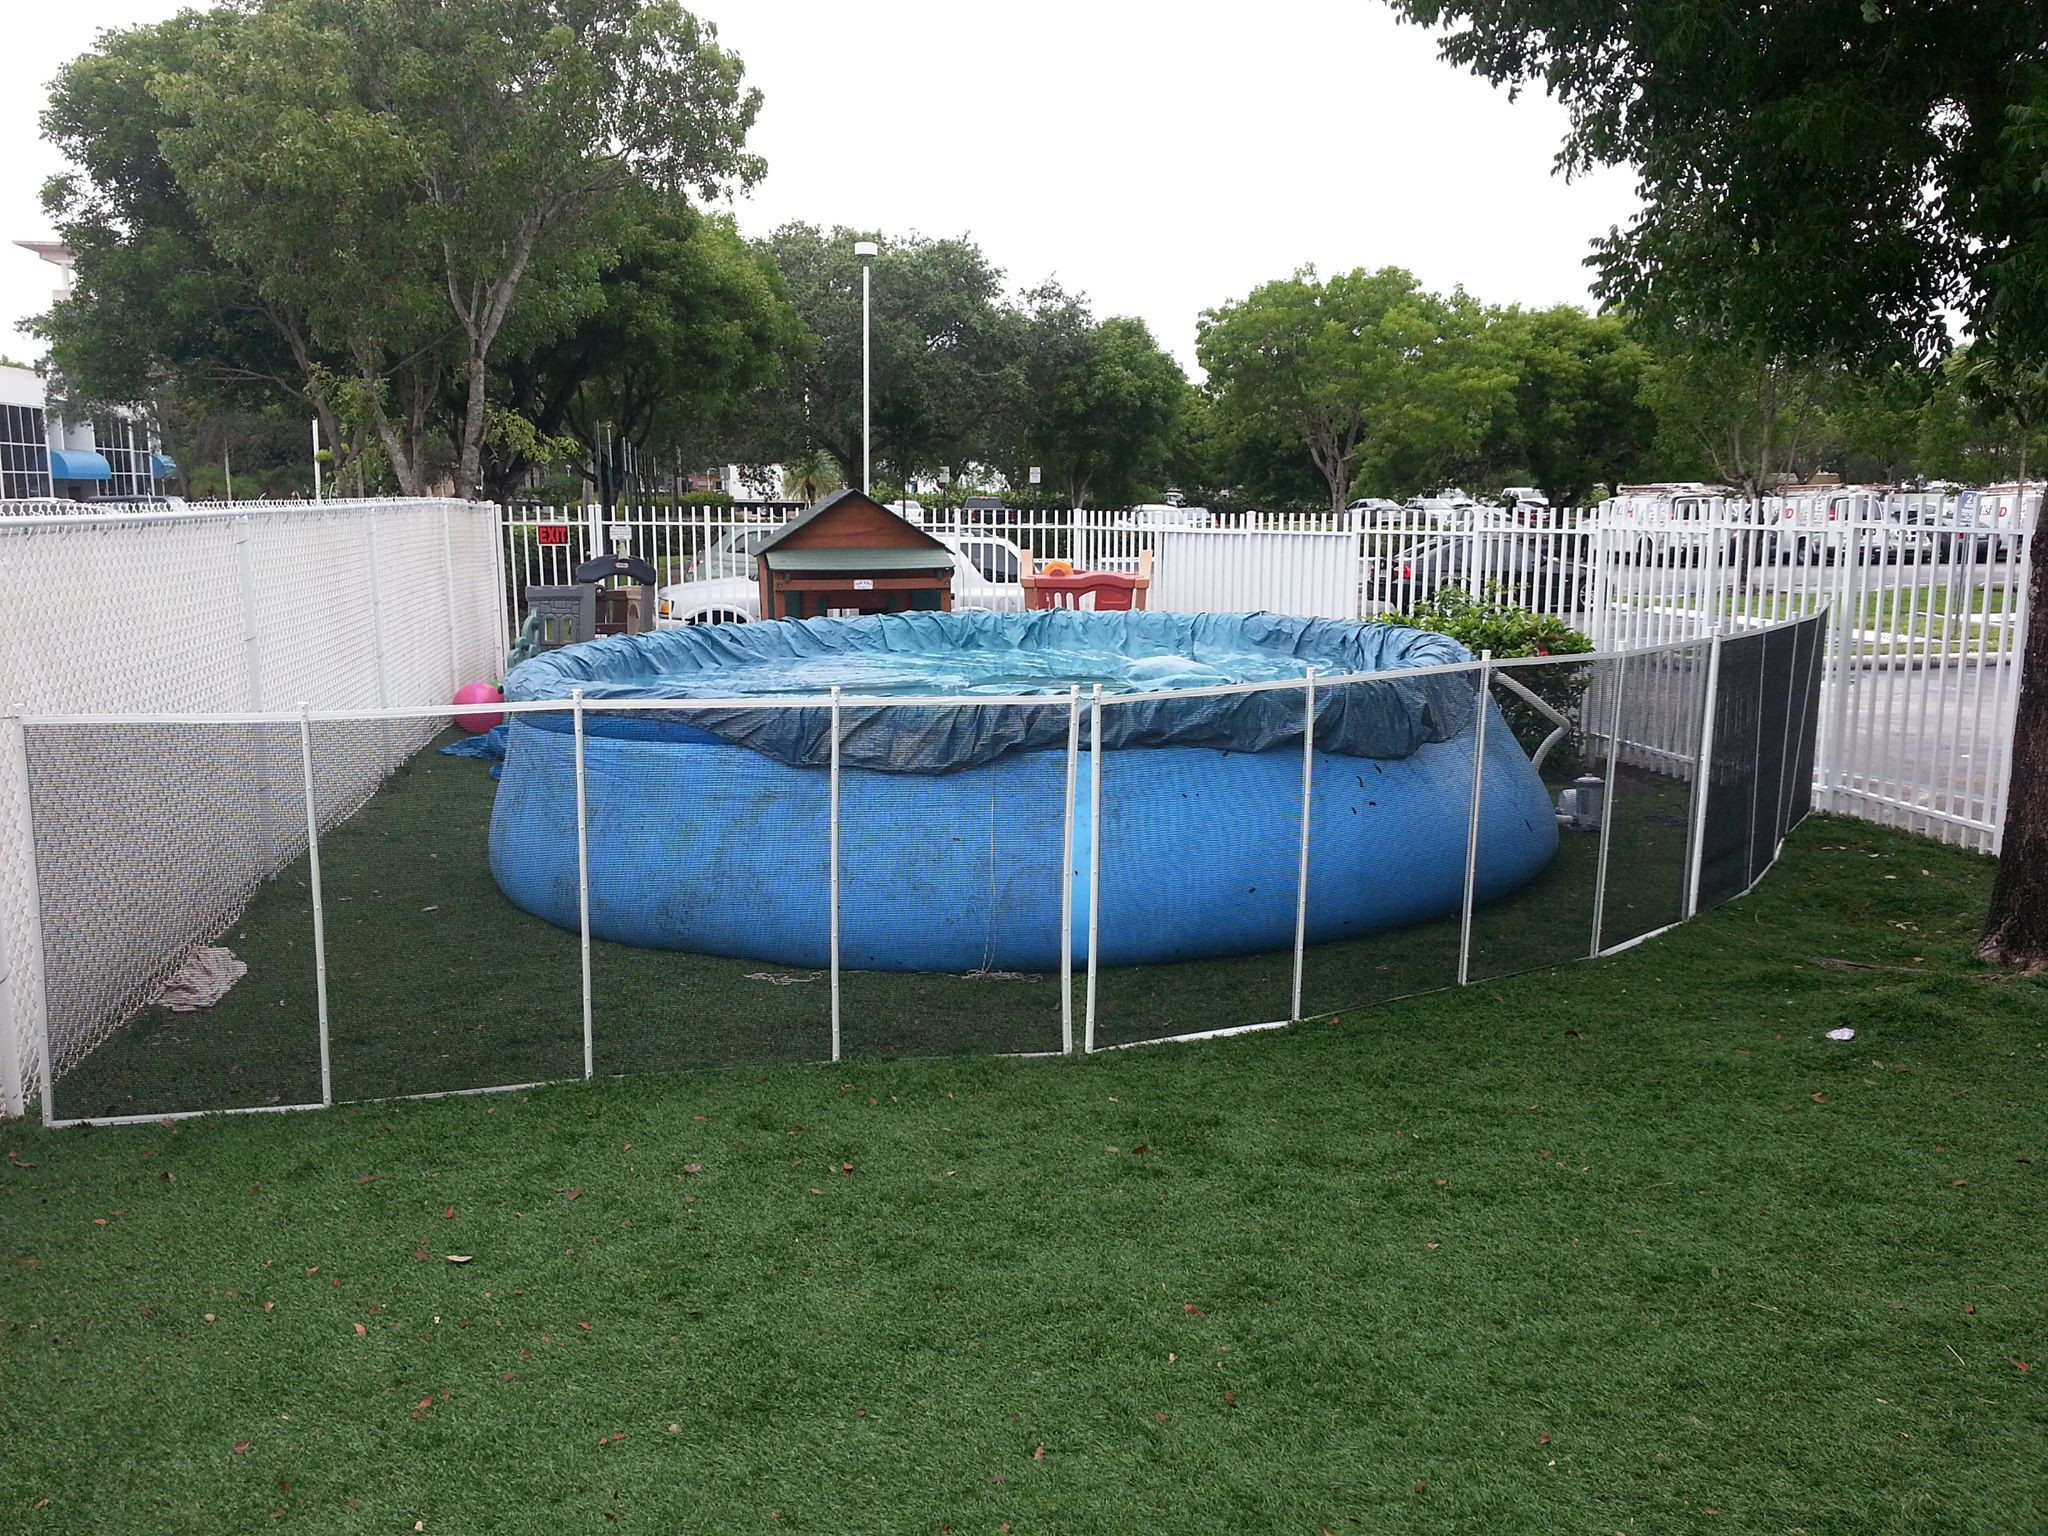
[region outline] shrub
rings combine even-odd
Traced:
[[[1498,586],[1489,586],[1484,596],[1476,598],[1461,588],[1442,587],[1414,609],[1407,620],[1417,628],[1445,634],[1463,643],[1475,656],[1489,650],[1496,659],[1587,653],[1594,649],[1591,639],[1556,616],[1541,614],[1506,600]]]
[[[1496,660],[1535,656],[1570,656],[1593,651],[1592,639],[1553,615],[1541,614],[1508,601],[1497,587],[1491,586],[1477,599],[1463,589],[1442,588],[1416,607],[1407,620],[1415,627],[1447,635],[1465,645],[1475,656],[1488,650]],[[1592,680],[1590,665],[1558,665],[1513,669],[1516,680],[1561,713],[1576,719],[1577,710]],[[1525,750],[1533,753],[1555,728],[1555,721],[1511,690],[1495,689],[1502,714]],[[1581,759],[1577,727],[1545,760],[1545,771],[1552,776],[1573,773]]]

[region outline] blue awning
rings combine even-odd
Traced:
[[[178,466],[174,458],[165,454],[152,455],[152,478],[159,480],[170,479],[178,473]]]
[[[51,478],[60,481],[102,481],[113,479],[113,472],[106,458],[96,451],[86,450],[53,450],[49,453]]]

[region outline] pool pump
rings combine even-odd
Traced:
[[[1559,794],[1556,816],[1560,826],[1566,830],[1580,832],[1598,832],[1604,816],[1605,780],[1598,776],[1584,774]]]

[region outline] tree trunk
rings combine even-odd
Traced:
[[[2028,535],[2031,570],[2028,587],[2029,626],[2024,640],[2001,849],[1985,930],[1976,952],[1981,959],[2036,974],[2048,969],[2048,561],[2031,548],[2033,535]]]
[[[472,338],[470,349],[469,374],[460,452],[455,479],[455,494],[459,499],[471,499],[478,480],[485,428],[487,379],[486,360],[487,343]]]

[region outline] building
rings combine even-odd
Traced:
[[[56,499],[86,502],[154,498],[169,494],[178,469],[174,460],[158,450],[153,427],[139,412],[110,411],[71,422],[50,407],[44,378],[32,369],[0,363],[0,501]]]
[[[166,496],[178,472],[175,461],[160,451],[154,425],[143,412],[115,409],[71,420],[50,404],[46,378],[34,370],[0,363],[0,500],[64,499],[78,501],[129,500]],[[16,242],[61,269],[66,283],[52,294],[59,301],[68,295],[72,256],[67,247],[51,242]]]

